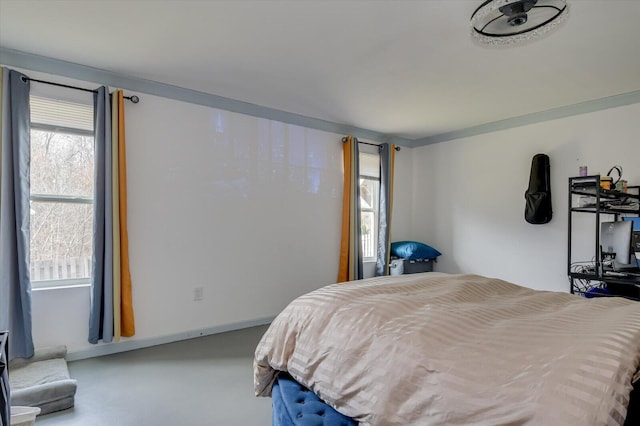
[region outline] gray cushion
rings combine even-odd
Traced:
[[[66,346],[55,346],[39,348],[35,350],[33,357],[29,358],[15,358],[10,361],[9,365],[11,369],[18,368],[35,362],[40,361],[59,358],[65,358],[67,353]]]
[[[11,361],[9,377],[11,393],[11,405],[38,407],[42,410],[40,414],[44,414],[69,408],[73,406],[77,384],[76,380],[71,379],[66,361],[62,358],[54,358],[66,354],[66,347],[64,351],[47,349],[37,352],[31,359],[15,359]],[[54,357],[52,360],[47,357]]]

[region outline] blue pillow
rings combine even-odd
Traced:
[[[391,242],[391,256],[399,257],[410,260],[421,259],[434,259],[441,255],[439,251],[428,245],[418,242],[410,241]]]

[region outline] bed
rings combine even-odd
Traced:
[[[637,415],[637,396],[630,405],[633,388],[640,378],[640,303],[621,298],[582,298],[571,294],[533,290],[500,280],[474,275],[450,275],[436,272],[375,278],[327,286],[297,298],[275,319],[257,346],[254,361],[254,389],[257,396],[271,396],[273,387],[285,373],[324,403],[360,425],[577,425],[632,425],[628,417]]]

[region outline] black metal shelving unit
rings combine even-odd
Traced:
[[[600,257],[600,225],[603,216],[619,220],[621,215],[636,217],[640,217],[640,186],[627,186],[627,192],[603,189],[600,185],[600,175],[569,178],[568,203],[568,253],[567,272],[570,282],[570,292],[576,294],[587,294],[593,288],[606,288],[614,296],[620,296],[640,301],[640,276],[613,276],[606,270]],[[584,213],[593,215],[595,220],[595,244],[593,252],[593,261],[575,262],[572,258],[572,246],[573,216],[577,213]],[[574,205],[576,198],[585,196],[588,201],[585,205]],[[597,294],[598,297],[605,294]],[[596,296],[592,293],[588,294]]]

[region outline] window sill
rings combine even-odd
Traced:
[[[65,289],[69,289],[87,287],[91,287],[91,283],[85,282],[87,283],[69,284],[63,284],[61,283],[57,284],[53,283],[49,284],[39,284],[34,287],[32,283],[32,291],[34,292],[54,290]]]

